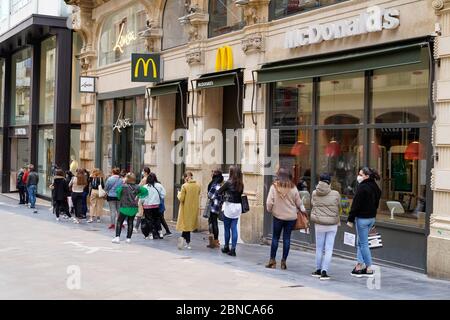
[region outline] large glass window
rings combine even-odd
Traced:
[[[54,173],[54,165],[53,161],[54,157],[54,136],[53,129],[43,129],[39,129],[38,140],[38,163],[37,170],[39,177],[39,181],[37,190],[39,194],[51,196],[51,189],[48,187],[52,184],[52,180]]]
[[[56,58],[56,37],[53,36],[43,41],[41,45],[41,54],[40,77],[40,95],[39,118],[39,123],[53,123],[54,121],[55,100]]]
[[[106,100],[102,102],[102,124],[101,131],[102,129],[101,138],[102,138],[101,149],[102,169],[105,174],[110,173],[112,169],[112,163],[113,155],[112,157],[113,148],[113,144],[112,131],[114,120],[114,100]]]
[[[243,10],[235,4],[235,0],[209,0],[209,37],[213,37],[241,29],[245,24],[243,17]]]
[[[319,94],[320,103],[319,124],[325,125],[336,124],[342,125],[353,124],[359,124],[363,122],[364,104],[364,74],[362,73],[354,74],[342,75],[335,77],[325,77],[321,79]]]
[[[29,123],[31,96],[31,84],[32,62],[32,48],[27,48],[17,53],[12,56],[12,73],[11,110],[11,125],[25,125]]]
[[[5,105],[4,106],[5,91],[4,93],[5,87],[5,61],[4,59],[0,59],[0,128],[3,127],[4,119],[4,111]]]
[[[383,128],[381,129],[375,129],[370,131],[370,166],[377,169],[380,173],[381,179],[382,198],[380,202],[379,214],[377,216],[377,220],[382,220],[402,224],[414,225],[418,227],[425,228],[426,197],[427,183],[427,155],[426,150],[431,141],[428,128]]]
[[[335,4],[348,0],[272,0],[270,4],[271,18],[272,20],[282,18],[291,15],[312,10],[326,6]]]
[[[297,81],[280,82],[276,85],[274,106],[272,114],[273,122],[274,126],[310,125],[312,125],[313,86],[312,81],[308,80],[303,82]]]
[[[138,3],[120,11],[106,19],[105,23],[103,24],[99,46],[99,65],[102,66],[116,62],[131,59],[131,53],[145,53],[146,51],[144,39],[137,34],[146,29],[146,14],[144,6]]]
[[[81,145],[80,140],[80,136],[81,130],[79,129],[71,129],[70,134],[71,134],[70,147],[70,159],[69,170],[75,175],[76,171],[80,166],[80,149]]]
[[[71,123],[80,123],[81,105],[81,94],[79,90],[79,79],[81,72],[81,67],[80,63],[75,56],[81,52],[82,44],[82,40],[79,34],[74,32],[73,34],[72,69],[72,81],[71,112]]]
[[[30,157],[29,146],[29,140],[21,138],[12,138],[11,142],[10,165],[11,163],[10,172],[10,191],[14,191],[16,188],[16,181],[19,170],[25,166],[30,164],[30,160],[29,155]]]
[[[184,1],[174,0],[167,0],[164,11],[163,24],[163,32],[164,32],[162,41],[163,49],[167,49],[178,46],[182,45],[188,42],[188,34],[186,28],[181,25],[178,19],[186,14],[185,5]]]

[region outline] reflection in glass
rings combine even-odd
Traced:
[[[4,126],[3,125],[4,120],[3,118],[5,105],[4,107],[4,100],[5,94],[4,96],[5,80],[5,60],[0,58],[0,128]],[[0,167],[1,169],[1,165]]]
[[[373,109],[371,121],[377,123],[400,123],[423,122],[429,122],[428,96],[429,92],[429,75],[428,68],[421,65],[410,65],[401,67],[378,70],[374,71],[373,80]]]
[[[291,81],[287,82],[278,82],[275,91],[275,100],[272,117],[273,117],[273,126],[312,125],[313,86],[312,81]]]
[[[71,140],[70,155],[70,159],[69,170],[75,175],[76,171],[80,166],[80,149],[81,145],[80,140],[80,134],[81,130],[79,129],[71,129]]]
[[[73,42],[72,65],[72,81],[71,112],[71,123],[80,123],[81,105],[81,94],[79,90],[79,80],[81,69],[81,65],[76,56],[77,54],[81,52],[82,46],[82,41],[81,36],[76,31],[73,35]]]
[[[29,123],[31,89],[32,57],[32,48],[27,48],[17,53],[12,56],[12,73],[11,110],[11,125],[25,125]]]
[[[381,176],[382,198],[380,202],[379,213],[376,219],[385,220],[400,224],[414,225],[423,228],[425,227],[427,168],[427,158],[425,150],[430,141],[429,130],[425,128],[386,128],[371,130],[370,165],[379,171]]]
[[[38,161],[37,170],[39,177],[39,181],[37,189],[38,194],[46,195],[47,196],[51,196],[51,190],[49,187],[52,183],[54,172],[54,140],[53,129],[39,129],[38,144]]]
[[[271,0],[273,13],[272,12],[273,19],[277,19],[294,14],[303,12],[319,8],[325,6],[331,5],[342,2],[348,0]]]
[[[243,11],[242,7],[237,7],[234,0],[209,0],[209,37],[213,37],[241,29],[245,24],[243,17]]]
[[[41,45],[41,54],[40,77],[40,95],[39,118],[40,123],[54,123],[55,95],[55,88],[56,66],[56,38],[53,36],[43,41]]]
[[[365,82],[363,73],[342,75],[336,77],[323,77],[320,82],[319,105],[320,112],[319,115],[319,124],[325,125],[334,124],[363,124],[364,100],[364,88]]]
[[[162,41],[163,41],[163,50],[186,44],[188,40],[187,28],[181,25],[178,19],[186,14],[185,5],[185,1],[173,0],[167,0],[165,5],[163,21],[163,27],[164,33]]]
[[[103,113],[102,118],[103,121],[101,130],[102,130],[101,136],[102,140],[101,145],[101,149],[102,169],[105,174],[109,174],[112,169],[112,152],[113,146],[112,133],[112,129],[114,118],[113,120],[114,104],[114,100],[105,100],[102,104],[102,109]]]

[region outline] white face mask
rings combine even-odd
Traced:
[[[358,183],[362,183],[364,180],[364,178],[362,176],[358,175],[357,180]]]

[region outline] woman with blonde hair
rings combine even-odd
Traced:
[[[97,223],[101,221],[100,218],[103,214],[103,207],[105,199],[104,197],[100,197],[99,192],[100,187],[104,190],[104,181],[103,174],[101,170],[97,168],[95,168],[90,176],[89,183],[90,210],[90,219],[86,222],[91,223],[96,219]]]
[[[79,223],[79,219],[81,219],[84,217],[83,210],[83,197],[84,189],[88,184],[85,173],[84,174],[84,169],[80,168],[76,170],[76,175],[72,179],[69,184],[69,188],[72,188],[72,200],[74,208],[75,213],[75,217],[73,219],[73,223]]]

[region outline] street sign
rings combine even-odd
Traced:
[[[84,93],[95,93],[95,77],[81,76],[80,75],[79,84],[79,92]]]
[[[159,82],[160,80],[161,65],[160,60],[160,54],[132,54],[131,65],[131,82]]]

